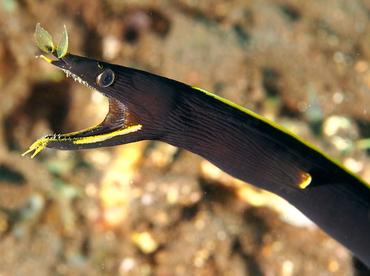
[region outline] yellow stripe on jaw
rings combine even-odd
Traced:
[[[74,144],[87,144],[101,142],[112,138],[116,136],[124,135],[133,132],[135,132],[141,129],[142,127],[142,125],[137,125],[113,132],[106,134],[99,135],[86,137],[79,138],[73,141]]]
[[[64,138],[54,138],[55,136],[52,137],[48,136],[42,138],[33,143],[26,152],[22,153],[22,157],[31,152],[34,151],[31,158],[35,157],[39,152],[46,148],[50,141],[72,141],[73,144],[85,144],[96,143],[104,141],[112,138],[118,136],[123,135],[137,131],[141,129],[143,125],[137,125],[116,131],[106,134],[99,135],[87,137],[77,138],[69,138],[64,136]],[[75,133],[70,133],[70,135],[77,134]]]

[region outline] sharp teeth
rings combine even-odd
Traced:
[[[92,89],[96,89],[94,88],[87,83],[87,82],[83,80],[78,76],[65,69],[61,69],[65,72],[67,78],[68,77],[72,77],[74,81],[78,82]]]
[[[66,77],[70,77],[71,76],[71,72],[67,70],[63,69],[61,69],[65,72],[66,76]]]

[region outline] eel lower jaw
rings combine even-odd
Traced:
[[[56,134],[44,136],[32,144],[26,152],[21,155],[23,156],[33,151],[32,158],[45,148],[51,148],[65,150],[70,150],[88,148],[97,148],[109,143],[109,141],[113,138],[141,130],[142,126],[141,124],[136,124],[130,123],[128,118],[127,109],[124,104],[114,99],[109,99],[109,111],[104,120],[99,125],[79,131],[66,134]]]

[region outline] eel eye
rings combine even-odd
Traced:
[[[114,82],[115,76],[114,72],[110,69],[108,69],[106,70],[97,76],[96,81],[97,84],[102,87],[107,87],[111,85]]]

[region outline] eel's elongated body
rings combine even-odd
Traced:
[[[68,39],[66,30],[58,46],[54,46],[46,31],[38,25],[36,29],[36,40],[41,49],[56,56],[57,60],[44,59],[65,71],[67,75],[107,96],[109,100],[109,111],[104,121],[95,127],[68,134],[47,136],[35,142],[27,152],[34,151],[34,155],[46,147],[68,150],[92,148],[118,145],[143,140],[159,140],[190,151],[203,157],[234,177],[281,196],[300,210],[326,232],[349,249],[370,268],[370,186],[329,157],[303,140],[279,126],[252,112],[206,91],[172,80],[142,71],[74,55],[67,53]]]

